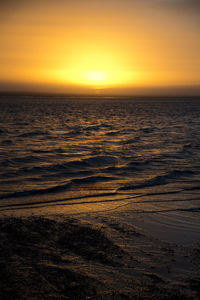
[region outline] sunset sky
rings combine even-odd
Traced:
[[[14,0],[0,0],[0,91],[35,91],[85,93],[89,92],[106,93],[137,93],[161,91],[186,91],[186,93],[200,93],[200,0],[194,0],[66,0],[36,0],[32,1]]]

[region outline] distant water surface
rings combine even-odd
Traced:
[[[136,208],[138,212],[165,214],[164,222],[168,222],[170,226],[183,226],[186,230],[199,231],[200,191],[200,99],[164,99],[98,98],[55,97],[23,96],[0,96],[0,177],[1,181],[0,194],[0,212],[28,207],[67,204],[88,201],[95,201],[100,203],[104,201],[120,201],[126,198],[137,203]],[[178,224],[174,225],[174,220],[179,220]]]

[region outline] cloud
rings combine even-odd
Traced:
[[[105,2],[109,5],[112,4],[113,6],[117,4],[123,5],[127,2],[132,2],[130,3],[134,6],[139,4],[147,6],[156,5],[165,8],[178,9],[183,10],[181,9],[186,9],[193,10],[199,13],[200,13],[200,0],[107,0]],[[55,4],[55,0],[42,0],[44,1],[36,0],[0,0],[0,9],[16,9],[26,5],[26,7],[30,6],[42,4],[47,5]],[[96,3],[96,4],[104,2],[103,0],[81,0],[83,1],[77,0],[73,0],[74,4],[77,5],[81,3],[93,4]],[[56,2],[56,6],[69,4],[72,1],[68,0],[57,0]]]
[[[158,5],[164,8],[176,9],[185,10],[196,11],[194,12],[200,13],[200,0],[151,0],[147,2],[150,3]]]

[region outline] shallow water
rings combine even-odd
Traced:
[[[190,232],[200,232],[200,226],[199,216],[200,206],[200,99],[168,99],[94,98],[57,97],[21,96],[0,96],[0,178],[1,182],[0,195],[0,212],[39,206],[61,205],[79,203],[83,206],[88,202],[103,203],[106,210],[106,201],[116,203],[128,200],[138,213],[150,213],[155,216],[163,215],[157,219],[174,228],[181,227]]]

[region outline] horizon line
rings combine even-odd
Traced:
[[[23,96],[28,97],[35,96],[52,97],[56,96],[61,97],[77,97],[84,98],[88,97],[95,98],[122,98],[120,97],[129,98],[174,98],[172,97],[179,98],[200,98],[200,91],[199,94],[192,95],[186,94],[186,95],[179,93],[181,94],[171,94],[166,93],[164,94],[157,94],[159,93],[153,94],[152,93],[146,94],[140,94],[142,93],[134,94],[117,94],[115,93],[111,94],[107,94],[87,93],[57,92],[36,91],[0,91],[0,97],[3,96]]]

